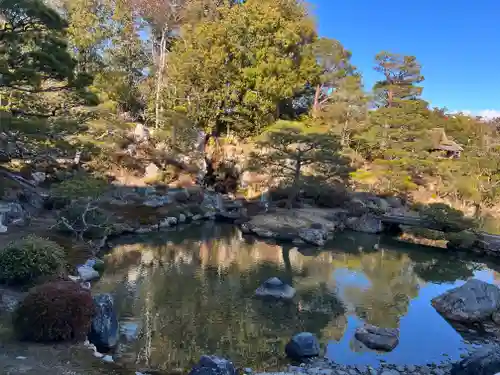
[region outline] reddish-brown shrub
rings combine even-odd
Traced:
[[[25,340],[42,342],[70,340],[83,340],[89,331],[94,311],[94,303],[89,291],[81,287],[78,283],[71,281],[56,281],[44,284],[31,289],[26,297],[19,305],[14,314],[13,321],[14,329],[20,339]]]

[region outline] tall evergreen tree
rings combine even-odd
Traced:
[[[304,7],[294,0],[262,1],[250,0],[241,5],[220,7],[221,19],[217,21],[207,20],[181,30],[183,43],[178,43],[174,48],[169,63],[171,87],[176,90],[170,92],[171,105],[184,107],[191,119],[201,127],[210,128],[220,131],[229,127],[246,136],[258,133],[265,125],[280,117],[280,104],[294,97],[296,93],[304,88],[310,80],[318,75],[319,71],[312,52],[312,44],[316,39],[315,28]]]
[[[52,81],[64,82],[64,88],[77,82],[74,73],[75,62],[69,54],[65,37],[67,22],[54,10],[39,0],[0,0],[0,87],[8,87],[24,91],[35,92],[59,90],[63,87],[59,84],[55,85],[42,85]]]

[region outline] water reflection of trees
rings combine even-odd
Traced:
[[[398,327],[400,317],[404,316],[407,312],[410,300],[418,296],[419,280],[413,269],[413,263],[409,257],[403,253],[389,252],[382,250],[378,252],[339,255],[333,262],[336,268],[344,268],[358,272],[362,272],[370,283],[365,287],[346,285],[343,289],[343,297],[354,309],[357,316],[372,324],[387,327]]]
[[[143,317],[144,329],[135,351],[140,353],[140,361],[155,366],[166,368],[186,367],[201,355],[215,352],[229,356],[235,361],[259,368],[273,368],[283,356],[283,348],[292,335],[300,331],[312,331],[322,338],[324,333],[329,334],[334,333],[335,337],[324,337],[325,341],[342,336],[346,323],[343,306],[325,282],[332,273],[331,254],[322,252],[315,257],[305,257],[289,248],[258,242],[252,244],[240,240],[235,232],[217,231],[204,239],[200,232],[181,239],[174,233],[162,241],[149,237],[147,244],[117,248],[110,256],[108,262],[114,269],[108,274],[116,276],[121,265],[120,259],[128,261],[136,258],[123,254],[140,250],[141,260],[145,265],[142,274],[142,285],[137,286],[140,293],[135,302],[119,302],[120,308],[136,309],[135,314]],[[294,303],[279,303],[252,299],[256,287],[270,276],[292,280],[297,290],[297,297]],[[325,326],[331,329],[323,332]]]
[[[421,279],[427,282],[438,283],[452,283],[458,280],[465,280],[473,276],[475,271],[483,268],[483,265],[476,263],[476,259],[471,256],[450,251],[442,250],[436,250],[435,248],[411,244],[403,244],[394,240],[386,239],[385,243],[390,248],[404,249],[414,264],[414,271]]]
[[[420,279],[433,281],[460,278],[472,274],[470,263],[451,259],[448,264],[434,252],[420,251],[384,244],[384,250],[365,252],[358,250],[373,248],[369,238],[363,238],[360,244],[356,238],[336,238],[333,251],[317,251],[243,239],[240,233],[232,227],[215,226],[209,224],[182,231],[174,231],[164,234],[144,236],[140,244],[135,236],[114,249],[108,259],[109,268],[100,284],[100,289],[111,290],[114,284],[118,307],[122,315],[141,318],[143,327],[141,336],[132,352],[139,353],[137,360],[150,366],[168,368],[187,367],[205,353],[217,353],[229,356],[237,362],[260,369],[273,368],[282,357],[285,344],[294,333],[305,330],[315,332],[324,343],[342,338],[347,324],[344,303],[359,317],[370,323],[387,327],[397,327],[401,316],[407,313],[410,300],[417,296]],[[293,284],[297,291],[295,303],[268,303],[251,298],[257,286],[270,276],[276,276]],[[357,279],[367,279],[366,285],[342,285],[343,281],[334,276],[337,271],[346,269],[363,275]],[[446,272],[435,272],[440,265]],[[339,290],[342,294],[343,304],[338,297]],[[378,238],[373,238],[374,243],[378,243]]]

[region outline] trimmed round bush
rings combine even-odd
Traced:
[[[23,285],[33,283],[40,278],[60,274],[64,272],[66,265],[64,249],[56,243],[50,240],[33,235],[30,235],[19,240],[14,241],[10,243],[0,251],[0,282],[12,285]]]
[[[91,292],[83,288],[78,283],[71,281],[57,281],[44,284],[31,289],[26,297],[18,306],[13,315],[13,321],[14,331],[21,340],[40,342],[48,342],[74,340],[84,340],[89,331],[95,310]]]

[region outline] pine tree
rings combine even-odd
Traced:
[[[65,82],[64,87],[78,83],[74,73],[75,62],[71,57],[68,51],[65,35],[67,24],[56,11],[49,7],[39,0],[0,0],[0,87],[8,87],[30,92],[35,92],[59,90],[64,86],[58,85],[42,85],[52,81]]]

